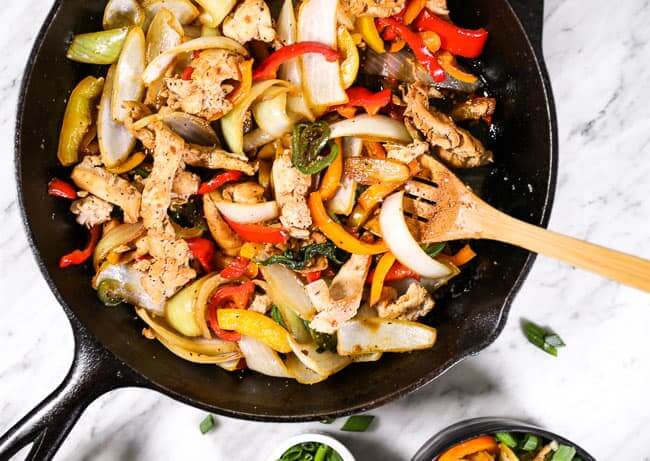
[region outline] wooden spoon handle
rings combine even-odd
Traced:
[[[650,261],[639,257],[634,256],[553,232],[518,220],[496,210],[492,209],[489,213],[483,213],[482,220],[483,231],[481,237],[508,243],[566,262],[576,267],[588,270],[624,284],[646,291],[650,293]]]

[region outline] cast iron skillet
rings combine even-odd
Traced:
[[[60,270],[56,265],[61,254],[85,241],[85,232],[68,217],[67,203],[47,196],[46,184],[53,175],[66,175],[56,164],[55,150],[66,99],[75,83],[92,70],[65,60],[65,49],[72,34],[100,29],[104,0],[58,0],[46,20],[28,62],[19,103],[16,136],[16,163],[18,194],[27,232],[41,271],[70,320],[75,338],[75,358],[69,374],[55,391],[0,438],[0,459],[6,459],[28,443],[35,442],[27,459],[50,460],[86,406],[105,392],[121,387],[136,386],[157,390],[181,401],[215,413],[249,420],[293,422],[343,416],[376,407],[413,391],[436,378],[464,358],[485,349],[501,333],[511,303],[535,258],[526,251],[491,242],[476,242],[480,258],[439,303],[429,321],[440,330],[438,342],[434,349],[415,353],[389,355],[377,363],[354,365],[321,384],[309,386],[252,373],[232,374],[210,366],[199,366],[180,360],[157,343],[141,337],[141,326],[130,309],[102,307],[90,285],[88,268],[76,267]],[[518,17],[506,0],[453,0],[449,2],[456,22],[469,27],[487,26],[492,36],[478,66],[499,102],[497,117],[498,135],[492,146],[497,158],[495,167],[468,177],[490,203],[520,219],[544,226],[548,220],[555,183],[557,144],[555,112],[550,87],[541,53],[543,0],[511,0]]]

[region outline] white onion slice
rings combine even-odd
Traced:
[[[319,374],[308,368],[293,354],[289,354],[286,359],[286,366],[288,371],[297,382],[301,384],[312,385],[324,381],[328,377]]]
[[[288,340],[293,352],[296,356],[304,365],[318,374],[324,376],[330,376],[344,368],[352,362],[351,358],[339,355],[330,351],[317,352],[317,347],[313,342],[309,344],[301,344],[288,335]]]
[[[191,40],[164,52],[149,63],[142,75],[142,79],[147,86],[162,76],[167,68],[171,65],[176,57],[181,53],[214,48],[219,48],[229,50],[247,56],[248,54],[245,48],[236,41],[227,37],[221,37],[207,36]]]
[[[404,191],[399,191],[391,195],[384,200],[379,216],[379,223],[384,241],[398,261],[423,277],[432,278],[440,278],[448,276],[451,272],[450,268],[427,255],[418,244],[410,232],[406,223],[403,210]]]
[[[339,62],[328,62],[322,54],[312,53],[301,56],[301,63],[304,95],[312,107],[331,106],[348,102],[348,98],[341,81]],[[319,42],[337,50],[337,15],[338,1],[330,0],[306,0],[301,5],[299,10],[297,32],[299,42],[310,41]]]
[[[353,136],[358,137],[366,137],[384,140],[390,140],[408,143],[412,142],[412,138],[403,123],[383,115],[373,115],[363,114],[350,119],[346,119],[332,124],[330,127],[331,131],[330,138]]]
[[[220,121],[224,138],[232,152],[236,154],[242,154],[244,150],[243,124],[245,115],[251,105],[266,91],[274,85],[278,85],[292,88],[291,84],[282,80],[273,79],[261,81],[254,84],[251,89],[235,106],[232,110],[222,117]]]
[[[115,64],[108,70],[98,111],[97,126],[98,141],[102,162],[109,168],[120,164],[127,158],[135,146],[136,140],[124,125],[113,120],[111,103],[115,69]]]
[[[243,336],[238,343],[247,365],[250,369],[269,376],[284,378],[290,378],[292,377],[278,353],[263,343],[249,336]]]
[[[277,28],[278,38],[285,46],[296,43],[297,39],[297,24],[293,4],[293,0],[285,0],[279,15]],[[302,78],[301,63],[299,58],[294,58],[282,64],[278,72],[278,78],[288,81],[297,87],[302,89]],[[287,110],[303,117],[309,120],[314,120],[313,114],[309,108],[302,92],[297,95],[289,95],[287,102]]]
[[[287,94],[284,92],[269,99],[258,102],[252,108],[253,115],[257,124],[261,129],[277,138],[290,131],[294,121],[288,115],[286,110],[287,102]]]
[[[123,27],[129,27],[134,25],[141,26],[145,20],[145,14],[144,10],[140,5],[137,0],[109,0],[105,8],[102,23],[105,30]]]
[[[155,303],[151,297],[141,284],[141,280],[144,275],[143,273],[126,264],[120,264],[116,265],[109,265],[103,268],[97,275],[94,281],[94,287],[98,286],[104,279],[112,279],[117,281],[123,287],[122,294],[128,303],[162,315],[164,312],[164,302],[159,303]]]
[[[190,24],[196,20],[200,13],[197,7],[189,0],[144,0],[142,4],[146,12],[146,18],[144,30],[147,30],[151,22],[160,9],[165,8],[174,14],[174,15],[182,25]]]
[[[328,210],[335,214],[349,215],[352,211],[354,206],[357,185],[356,181],[345,174],[341,180],[338,188],[334,196],[328,201],[327,206]],[[344,158],[360,156],[363,148],[363,142],[360,138],[352,137],[345,137],[343,140],[343,152]]]
[[[433,347],[436,340],[436,329],[420,323],[408,321],[377,318],[360,320],[352,320],[345,323],[340,327],[337,333],[337,352],[341,355],[352,355],[367,354],[377,352],[405,352]]]
[[[252,204],[242,203],[238,203],[223,201],[214,202],[223,216],[235,222],[245,224],[259,223],[279,217],[279,209],[277,203],[273,201]]]
[[[145,67],[146,56],[145,55],[145,37],[141,27],[133,27],[130,31],[125,41],[118,61],[116,65],[114,79],[111,105],[112,103],[112,113],[113,119],[120,122],[124,121],[128,114],[128,110],[122,106],[125,101],[140,101],[144,93],[144,86],[141,77]]]
[[[184,30],[175,15],[165,8],[161,8],[153,19],[146,35],[146,58],[148,63],[167,50],[180,45],[184,36]]]
[[[207,14],[201,16],[202,23],[207,26],[215,28],[219,26],[237,3],[237,0],[195,0],[205,11]]]
[[[277,139],[276,137],[264,131],[259,128],[257,128],[250,132],[244,135],[243,144],[243,148],[244,152],[249,152]]]

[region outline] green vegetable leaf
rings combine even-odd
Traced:
[[[311,123],[301,123],[297,124],[293,127],[292,138],[292,165],[305,174],[315,174],[321,171],[331,164],[339,154],[338,146],[334,143],[330,143],[330,150],[328,154],[324,156],[320,156],[321,152],[324,150],[328,143],[330,134],[330,127],[326,122],[322,121]]]
[[[182,205],[171,207],[168,213],[171,219],[177,224],[185,228],[198,228],[207,229],[207,225],[202,214],[202,209],[197,199],[193,199]]]
[[[327,257],[328,260],[335,264],[340,265],[344,263],[348,257],[347,252],[342,257],[343,252],[336,247],[332,242],[328,242],[319,244],[313,244],[302,247],[298,251],[291,250],[287,250],[283,253],[271,256],[265,260],[256,262],[262,265],[281,264],[293,270],[301,270],[308,266],[314,256],[321,255]]]
[[[558,449],[556,450],[551,459],[551,461],[572,461],[576,453],[576,449],[573,447],[565,445],[559,445]]]
[[[558,354],[557,348],[565,346],[565,344],[558,335],[543,328],[531,322],[525,322],[523,326],[524,331],[527,337],[530,342],[546,352],[554,356]]]
[[[446,245],[446,243],[436,243],[432,244],[422,245],[422,248],[432,259],[443,251]]]
[[[277,306],[273,304],[270,311],[270,315],[272,319],[276,321],[279,325],[286,329],[287,329],[287,327]]]
[[[515,437],[510,433],[503,432],[495,433],[495,437],[497,440],[510,448],[515,448],[519,444],[518,443]]]
[[[337,336],[319,332],[311,328],[309,321],[302,321],[309,332],[314,342],[317,347],[316,352],[321,353],[327,351],[335,352],[337,347]]]
[[[369,427],[372,423],[375,417],[371,415],[356,415],[348,418],[348,419],[345,423],[341,429],[342,431],[357,432],[365,432]]]
[[[212,414],[208,414],[201,422],[199,428],[202,434],[206,434],[208,432],[214,429],[215,425],[215,423],[214,418]]]

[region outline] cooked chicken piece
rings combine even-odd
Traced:
[[[401,11],[405,4],[405,0],[342,0],[341,5],[352,17],[367,16],[378,17],[383,18],[395,15]]]
[[[171,203],[173,181],[182,163],[182,153],[185,143],[182,139],[168,128],[164,123],[158,121],[149,125],[155,133],[155,148],[153,153],[154,163],[150,174],[144,181],[145,186],[142,195],[142,202],[141,213],[145,227],[150,230],[162,230],[168,221],[167,211]]]
[[[78,199],[72,202],[70,209],[72,213],[76,215],[76,220],[79,224],[89,228],[94,226],[105,223],[111,220],[111,213],[113,209],[113,205],[93,195],[88,195],[87,197]]]
[[[169,229],[149,230],[147,237],[147,244],[149,248],[149,253],[152,257],[141,279],[142,285],[155,303],[161,302],[172,296],[182,287],[196,277],[196,273],[189,265],[191,254],[189,247],[186,241],[182,239],[177,239],[173,233],[173,228],[168,224],[165,228],[171,228],[171,236]]]
[[[541,449],[536,455],[534,459],[531,461],[544,461],[549,454],[553,451],[557,450],[558,448],[558,444],[556,441],[552,441]]]
[[[180,110],[189,114],[200,116],[210,121],[217,120],[231,110],[232,104],[226,97],[234,90],[233,82],[241,78],[238,66],[245,59],[242,55],[223,49],[209,49],[201,52],[198,57],[194,58],[190,65],[194,69],[190,80],[185,80],[181,78],[166,78],[165,83],[169,93],[167,104],[172,110]]]
[[[102,164],[99,156],[86,156],[73,170],[71,176],[72,181],[81,189],[87,191],[96,196],[108,202],[118,206],[123,210],[125,223],[134,223],[138,221],[141,201],[141,195],[139,191],[126,180],[116,175],[110,173],[101,166]]]
[[[264,314],[271,308],[271,301],[268,295],[255,294],[254,298],[248,308],[249,310]]]
[[[203,211],[211,234],[218,245],[227,256],[237,256],[243,243],[239,236],[234,232],[222,217],[216,205],[216,202],[223,200],[220,193],[216,191],[203,196]]]
[[[197,193],[200,183],[200,177],[197,175],[188,171],[182,170],[177,172],[172,185],[172,203],[176,205],[187,203],[187,202],[191,196]]]
[[[328,287],[326,282],[322,279],[308,284],[305,288],[310,300],[318,312],[310,324],[311,328],[323,333],[332,334],[345,322],[355,316],[359,308],[365,282],[371,262],[370,256],[352,254],[350,258],[341,268]]]
[[[434,302],[428,291],[418,283],[412,283],[404,294],[398,298],[393,302],[389,304],[378,304],[377,309],[380,317],[385,318],[392,319],[409,320],[413,321],[429,313],[434,308]]]
[[[246,182],[233,184],[229,184],[223,187],[222,192],[223,198],[231,202],[253,204],[263,202],[265,189],[260,184],[250,181]]]
[[[437,15],[444,16],[449,16],[449,10],[447,6],[447,0],[427,0],[426,4],[426,8],[427,8]]]
[[[228,152],[218,147],[213,148],[189,144],[183,152],[183,161],[187,164],[192,166],[213,169],[222,169],[242,171],[245,174],[251,176],[257,171],[258,163],[250,163],[245,155],[240,155]]]
[[[450,117],[434,108],[429,108],[428,93],[422,90],[422,86],[416,83],[410,86],[408,91],[404,98],[407,106],[403,116],[421,132],[432,147],[439,147],[438,154],[444,162],[453,167],[460,168],[470,168],[487,164],[493,160],[492,152],[486,150],[482,143],[465,130],[457,127]]]
[[[386,150],[388,158],[407,164],[429,151],[429,144],[422,141],[416,140],[410,144],[405,145],[389,143],[385,143],[384,146]]]
[[[270,10],[267,5],[263,0],[244,0],[236,9],[227,16],[223,22],[222,31],[224,35],[244,44],[252,40],[257,40],[268,43],[274,40],[276,35],[273,27]]]
[[[477,120],[493,115],[496,109],[496,99],[487,97],[474,97],[476,98],[469,99],[455,106],[451,112],[451,116],[454,121]]]
[[[285,150],[282,154],[275,159],[272,168],[272,176],[276,200],[281,211],[280,220],[283,226],[289,228],[291,236],[297,238],[308,238],[309,234],[307,230],[312,224],[311,215],[306,200],[306,196],[311,185],[311,176],[304,174],[294,167],[293,167],[289,150]]]
[[[187,241],[177,238],[168,216],[167,211],[171,203],[174,180],[182,164],[182,152],[186,143],[163,123],[158,121],[149,125],[155,134],[155,148],[153,154],[154,162],[150,175],[144,180],[145,186],[142,196],[142,205],[141,212],[144,226],[148,231],[146,244],[152,259],[146,264],[139,264],[137,269],[146,272],[142,278],[142,285],[155,302],[161,302],[172,295],[180,288],[196,277],[196,273],[189,265],[191,254]]]

